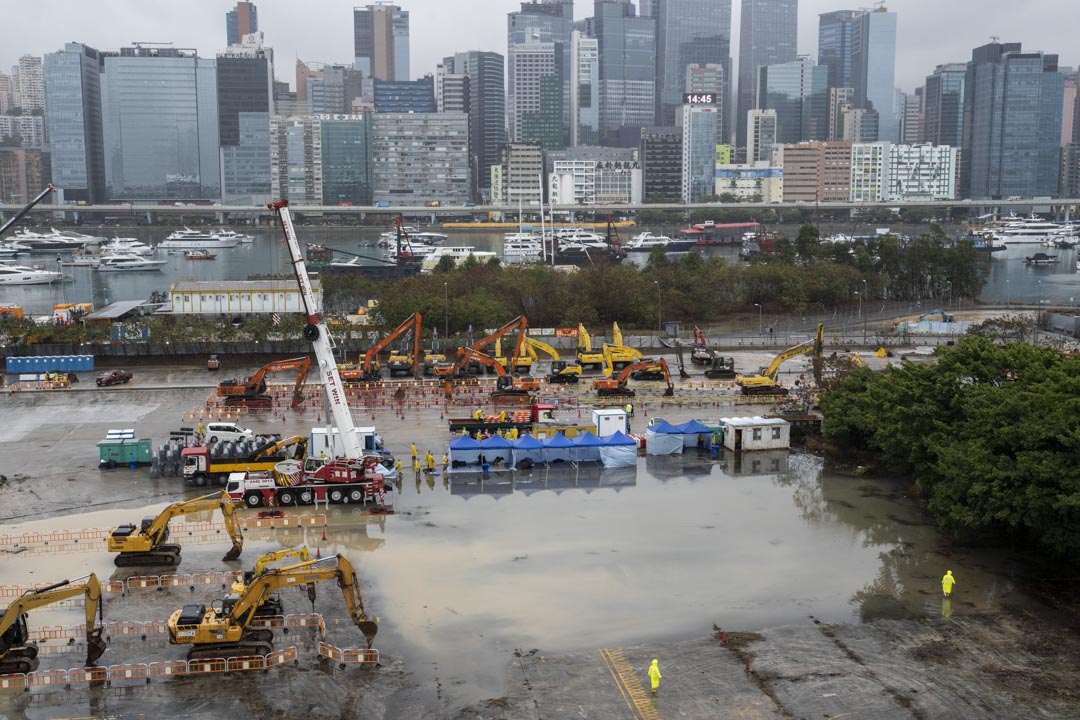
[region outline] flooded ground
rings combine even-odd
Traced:
[[[231,679],[224,698],[217,678],[161,682],[145,687],[0,697],[0,712],[9,717],[136,716],[167,711],[172,717],[486,717],[567,717],[565,707],[593,708],[585,717],[635,717],[629,703],[619,706],[619,673],[602,674],[600,648],[626,648],[624,659],[641,678],[650,657],[663,656],[687,706],[668,699],[663,716],[728,717],[702,698],[740,696],[754,712],[730,717],[833,717],[839,706],[793,692],[789,678],[839,657],[851,665],[836,677],[866,678],[868,672],[839,648],[863,658],[867,643],[880,645],[879,657],[897,648],[907,663],[922,666],[901,640],[904,634],[962,627],[968,643],[995,617],[1005,633],[1049,612],[1030,586],[1045,570],[1021,555],[950,546],[895,479],[842,477],[811,454],[783,451],[714,457],[693,451],[681,457],[640,457],[635,468],[564,467],[501,475],[406,476],[395,494],[395,515],[370,517],[359,508],[332,507],[325,527],[250,532],[240,563],[222,563],[227,539],[185,545],[180,572],[249,568],[261,552],[304,542],[324,555],[342,552],[357,566],[368,611],[379,617],[382,669],[340,671],[317,662],[314,637],[304,631],[276,638],[277,647],[295,643],[302,653],[299,667]],[[197,494],[176,478],[149,479],[145,470],[97,471],[95,444],[109,427],[134,427],[158,441],[181,424],[180,415],[206,398],[206,388],[24,395],[4,398],[11,420],[0,428],[0,452],[9,481],[0,488],[1,534],[65,528],[109,527],[154,513],[176,498]],[[0,549],[0,583],[7,585],[57,581],[94,571],[103,579],[128,577],[101,548],[12,549]],[[162,620],[186,602],[210,602],[222,593],[214,588],[107,595],[106,620]],[[390,451],[407,458],[410,441],[441,456],[449,439],[444,422],[432,414],[376,419]],[[328,641],[343,646],[362,644],[333,583],[321,585],[315,608],[329,619]],[[102,664],[184,658],[185,649],[152,639],[113,642]],[[63,606],[33,614],[31,625],[81,623],[79,606]],[[662,413],[673,421],[753,413],[743,408],[705,411],[668,407]],[[896,698],[886,700],[901,711],[857,717],[951,717]],[[298,432],[312,417],[248,421],[257,431]],[[82,662],[77,650],[43,653],[42,669],[76,667]],[[760,633],[735,646],[720,646],[713,629]],[[940,577],[949,568],[959,580],[951,602],[941,598]],[[288,612],[311,612],[306,595],[295,591],[285,599]],[[760,675],[747,675],[740,668],[750,654]],[[687,677],[706,666],[710,685]],[[596,683],[564,682],[569,673]]]

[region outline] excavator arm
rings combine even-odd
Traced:
[[[777,386],[776,378],[780,368],[784,362],[798,356],[809,354],[813,354],[813,370],[815,379],[820,383],[823,352],[824,348],[824,324],[819,323],[813,339],[788,348],[777,355],[767,367],[761,369],[757,375],[747,376],[736,376],[736,381],[745,394],[763,394],[776,391],[780,394],[786,394],[786,390]]]
[[[480,350],[516,330],[518,331],[518,336],[513,356],[515,358],[519,356],[524,339],[528,324],[526,316],[521,315],[498,329],[490,335],[468,344],[467,347],[473,350]]]
[[[229,381],[219,384],[217,388],[217,395],[221,397],[251,400],[260,398],[266,392],[266,385],[265,376],[269,374],[294,369],[299,371],[294,387],[292,407],[297,409],[304,399],[302,389],[310,369],[311,361],[309,357],[305,356],[269,363],[258,370],[243,383]]]
[[[306,544],[295,548],[288,548],[267,553],[261,556],[255,563],[253,572],[256,577],[262,574],[271,563],[289,559],[295,559],[301,562],[308,562],[310,554]]]
[[[87,644],[87,656],[86,665],[91,665],[105,652],[106,644],[102,637],[100,622],[102,615],[101,588],[96,574],[92,573],[85,578],[74,582],[66,580],[44,588],[27,591],[7,607],[0,619],[0,672],[29,672],[36,667],[36,647],[27,645],[28,635],[23,616],[30,611],[82,595],[85,597],[85,624]],[[99,622],[95,627],[95,615]],[[20,666],[30,666],[27,670]]]
[[[301,436],[292,436],[278,441],[266,447],[255,456],[255,460],[260,460],[274,456],[291,447],[297,448],[292,454],[293,459],[303,459],[306,455],[307,444],[308,438]]]
[[[180,562],[180,546],[164,544],[169,535],[169,522],[176,517],[202,511],[220,509],[223,515],[226,528],[232,542],[232,547],[222,560],[230,561],[238,559],[242,551],[244,540],[233,502],[226,492],[222,492],[171,504],[156,516],[144,520],[141,528],[137,530],[133,525],[122,525],[112,531],[108,539],[108,551],[118,553],[115,562],[118,567],[145,565],[174,565]]]
[[[590,335],[584,325],[579,323],[578,332],[578,352],[592,353],[593,351]]]
[[[593,385],[600,395],[613,395],[617,394],[634,395],[634,391],[627,389],[627,381],[634,372],[641,370],[659,370],[667,386],[663,396],[670,397],[674,395],[674,388],[671,378],[668,363],[663,359],[656,360],[647,358],[642,361],[626,366],[615,378],[611,378],[609,371],[605,379],[598,379],[594,381]]]
[[[396,327],[387,337],[373,345],[364,355],[362,365],[362,372],[366,378],[378,372],[376,364],[373,371],[373,364],[377,359],[378,354],[407,332],[413,330],[414,356],[414,374],[416,373],[418,361],[421,357],[420,350],[420,344],[422,317],[420,313],[416,312]]]

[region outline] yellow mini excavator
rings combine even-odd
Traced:
[[[379,626],[366,615],[358,582],[352,565],[343,555],[335,556],[270,570],[253,579],[228,610],[196,604],[188,605],[170,615],[168,623],[170,644],[188,644],[193,646],[188,654],[189,659],[224,658],[269,654],[272,650],[273,633],[271,629],[250,627],[260,603],[272,593],[286,587],[307,586],[308,598],[315,603],[315,583],[334,579],[342,591],[350,619],[364,636],[370,648]]]
[[[107,646],[102,638],[101,617],[101,588],[96,575],[92,573],[86,577],[73,582],[66,580],[43,588],[27,591],[9,605],[0,617],[0,674],[32,672],[38,668],[37,645],[29,641],[29,631],[26,615],[29,611],[81,595],[85,596],[85,623],[87,646],[86,666],[93,665],[105,651]],[[99,617],[95,627],[95,615]]]
[[[169,521],[175,517],[206,510],[220,509],[224,517],[225,525],[233,544],[231,549],[222,559],[228,561],[239,559],[244,541],[232,499],[224,492],[171,504],[156,516],[143,518],[140,527],[133,524],[120,525],[111,532],[108,538],[108,552],[117,553],[115,564],[119,567],[146,566],[174,566],[180,563],[181,546],[173,544],[165,544],[169,536]]]

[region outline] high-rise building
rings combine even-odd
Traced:
[[[1020,43],[993,43],[974,49],[965,80],[963,147],[961,158],[962,195],[972,199],[996,199],[1012,197],[1046,197],[1054,195],[1059,189],[1060,141],[1063,88],[1063,79],[1057,69],[1057,56],[1038,52],[1023,52]]]
[[[18,147],[29,148],[41,148],[46,145],[46,130],[45,119],[38,115],[0,115],[0,139],[9,142],[16,142]]]
[[[227,46],[240,45],[244,36],[258,31],[257,9],[254,3],[241,1],[236,3],[234,9],[226,13]]]
[[[469,200],[470,186],[468,154],[468,118],[465,114],[413,113],[378,113],[373,116],[373,200],[408,205],[422,205],[431,200],[444,204],[460,204]]]
[[[783,202],[849,202],[851,193],[852,142],[810,142],[780,146],[780,160],[783,167]]]
[[[274,198],[286,199],[297,205],[321,205],[323,200],[322,136],[319,118],[312,116],[286,116],[274,115],[270,120],[271,192]]]
[[[381,3],[353,9],[354,31],[354,67],[366,78],[375,78],[386,81],[407,81],[410,77],[410,49],[409,12],[395,5]]]
[[[853,71],[852,64],[854,33],[857,18],[861,14],[857,11],[843,10],[819,14],[818,63],[828,68],[828,88],[853,88]]]
[[[643,128],[641,132],[639,155],[642,168],[642,192],[644,201],[649,203],[668,202],[677,202],[682,196],[682,132],[680,128],[672,126]]]
[[[690,64],[686,66],[685,79],[685,93],[696,95],[712,95],[718,114],[718,131],[717,140],[718,144],[726,144],[728,140],[726,119],[730,110],[730,106],[727,89],[728,83],[724,66],[717,64]]]
[[[923,143],[923,88],[918,88],[915,93],[900,93],[900,139],[902,145],[917,145]]]
[[[758,108],[775,110],[778,124],[778,142],[784,144],[826,139],[828,135],[828,113],[827,68],[813,63],[809,58],[804,57],[792,62],[760,66],[759,71],[758,96]]]
[[[1071,199],[1080,197],[1080,144],[1074,143],[1068,143],[1062,150],[1062,169],[1060,191],[1062,197]]]
[[[798,0],[742,0],[740,26],[739,74],[736,113],[736,137],[738,142],[746,138],[746,123],[749,111],[757,106],[757,92],[758,70],[761,66],[791,62],[797,60],[797,22]]]
[[[692,91],[685,87],[686,69],[689,65],[706,66],[719,66],[723,71],[718,75],[721,85],[717,92],[721,99],[716,105],[722,119],[729,114],[729,95],[727,87],[731,77],[731,25],[732,15],[731,0],[657,0],[652,13],[641,12],[642,17],[656,17],[656,35],[657,123],[662,126],[673,125],[681,111],[682,93]],[[718,137],[724,139],[728,137],[726,122],[722,122]]]
[[[701,202],[714,194],[715,176],[716,140],[719,112],[715,106],[692,104],[683,104],[682,109],[681,125],[682,129],[682,161],[681,200],[685,203]]]
[[[0,73],[0,114],[6,114],[16,107],[15,103],[14,94],[15,80],[14,76]]]
[[[755,163],[739,164],[721,163],[718,158],[715,168],[714,194],[721,198],[731,197],[740,202],[760,202],[765,203],[780,202],[783,194],[783,183],[784,169],[764,161]]]
[[[622,203],[641,203],[641,168],[637,148],[590,147],[583,146],[545,153],[548,172],[548,195],[551,205],[584,205]]]
[[[7,204],[18,205],[26,204],[51,182],[49,153],[39,149],[0,147],[0,202]]]
[[[17,87],[18,105],[25,114],[45,112],[45,87],[42,58],[37,56],[23,55],[18,60]]]
[[[366,79],[362,73],[354,68],[339,64],[307,63],[297,58],[296,69],[297,102],[306,103],[306,112],[313,114],[352,114],[357,101],[364,96],[365,84]]]
[[[500,148],[500,161],[490,169],[491,179],[492,203],[533,208],[539,207],[543,194],[544,154],[543,147],[538,144],[509,143]]]
[[[1074,107],[1074,109],[1072,143],[1080,144],[1080,91],[1078,91]],[[1080,70],[1078,70],[1076,80],[1078,87],[1080,87]]]
[[[521,11],[509,13],[507,30],[508,50],[506,58],[507,66],[507,90],[506,105],[508,114],[507,123],[514,141],[523,141],[512,129],[521,125],[514,116],[515,110],[519,105],[516,99],[517,91],[514,68],[521,68],[521,64],[516,62],[515,56],[520,48],[531,54],[535,52],[534,43],[557,43],[557,57],[556,62],[561,94],[559,107],[561,114],[561,128],[570,128],[570,81],[573,66],[571,58],[572,44],[571,37],[574,26],[573,0],[530,0],[521,3]],[[563,147],[570,139],[570,132],[566,131],[564,137],[559,143],[552,145],[545,143],[545,147]],[[529,88],[526,92],[535,94],[535,88]]]
[[[470,110],[470,80],[469,75],[446,72],[446,65],[438,65],[436,79],[436,112],[462,113],[469,114]]]
[[[1063,146],[1072,142],[1076,123],[1076,111],[1080,97],[1078,93],[1078,81],[1080,77],[1070,68],[1062,68],[1061,72],[1064,78],[1063,95],[1063,105],[1061,143]]]
[[[853,107],[854,89],[849,87],[834,87],[829,89],[828,122],[828,140],[842,140],[844,135],[844,113]]]
[[[843,110],[842,115],[843,127],[842,140],[851,142],[872,143],[879,137],[879,116],[875,110],[853,107],[849,106]]]
[[[586,36],[582,30],[574,29],[571,40],[572,50],[571,54],[574,72],[570,84],[571,133],[570,142],[571,146],[594,145],[599,142],[599,46],[596,38]]]
[[[469,156],[472,167],[470,175],[474,180],[479,190],[490,189],[490,168],[499,162],[500,147],[505,143],[505,65],[503,56],[499,53],[484,51],[470,51],[458,53],[443,60],[443,67],[452,74],[463,77],[468,81],[464,89],[468,94],[466,106],[460,111],[469,114]],[[438,112],[454,112],[453,108],[440,108]]]
[[[514,91],[509,106],[511,141],[521,143],[539,143],[546,149],[557,149],[564,146],[563,84],[561,70],[562,49],[558,43],[544,42],[532,35],[526,42],[514,47],[510,59],[511,63],[509,73]]]
[[[375,112],[380,113],[436,113],[434,77],[429,74],[422,78],[412,81],[386,81],[375,79],[374,84],[374,94]]]
[[[107,193],[110,200],[142,200],[146,201],[195,199],[216,200],[221,198],[219,158],[219,126],[215,60],[198,57],[195,50],[153,46],[121,48],[119,54],[105,56],[101,90]]]
[[[899,109],[896,105],[895,72],[897,15],[882,6],[874,10],[863,12],[856,20],[852,50],[852,68],[856,107],[877,111],[879,122],[879,140],[897,142],[900,128]]]
[[[856,203],[873,202],[882,202],[888,199],[888,181],[891,160],[890,149],[891,143],[881,141],[869,143],[856,143],[852,144],[850,202]]]
[[[926,77],[924,95],[924,140],[933,145],[962,146],[964,106],[964,85],[967,68],[966,63],[951,63],[936,66],[934,73]]]
[[[221,160],[222,202],[227,205],[260,205],[271,199],[269,126],[273,105],[273,67],[272,52],[267,49],[242,47],[236,44],[216,57],[218,126]]]
[[[634,4],[628,0],[595,0],[594,27],[599,47],[599,95],[601,144],[609,146],[636,147],[640,139],[640,128],[653,125],[656,111],[655,98],[656,70],[656,19],[636,16]]]
[[[925,144],[896,144],[889,147],[889,168],[886,201],[912,202],[956,199],[956,179],[958,175],[958,148]]]
[[[747,130],[748,134],[745,142],[747,163],[752,163],[771,160],[774,148],[778,145],[778,135],[779,131],[777,110],[771,109],[764,110],[755,109],[750,111],[747,123]]]
[[[44,56],[48,134],[50,142],[51,177],[62,192],[64,200],[94,204],[103,202],[106,198],[105,161],[102,123],[101,74],[103,67],[103,55],[93,48],[77,43],[67,43],[62,50]]]
[[[330,206],[344,205],[367,206],[373,203],[372,113],[357,115],[326,115],[320,117],[320,145],[322,156],[322,204]]]

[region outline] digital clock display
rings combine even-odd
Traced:
[[[704,93],[696,94],[688,93],[683,95],[683,103],[691,105],[711,105],[715,104],[715,95],[711,93]]]

